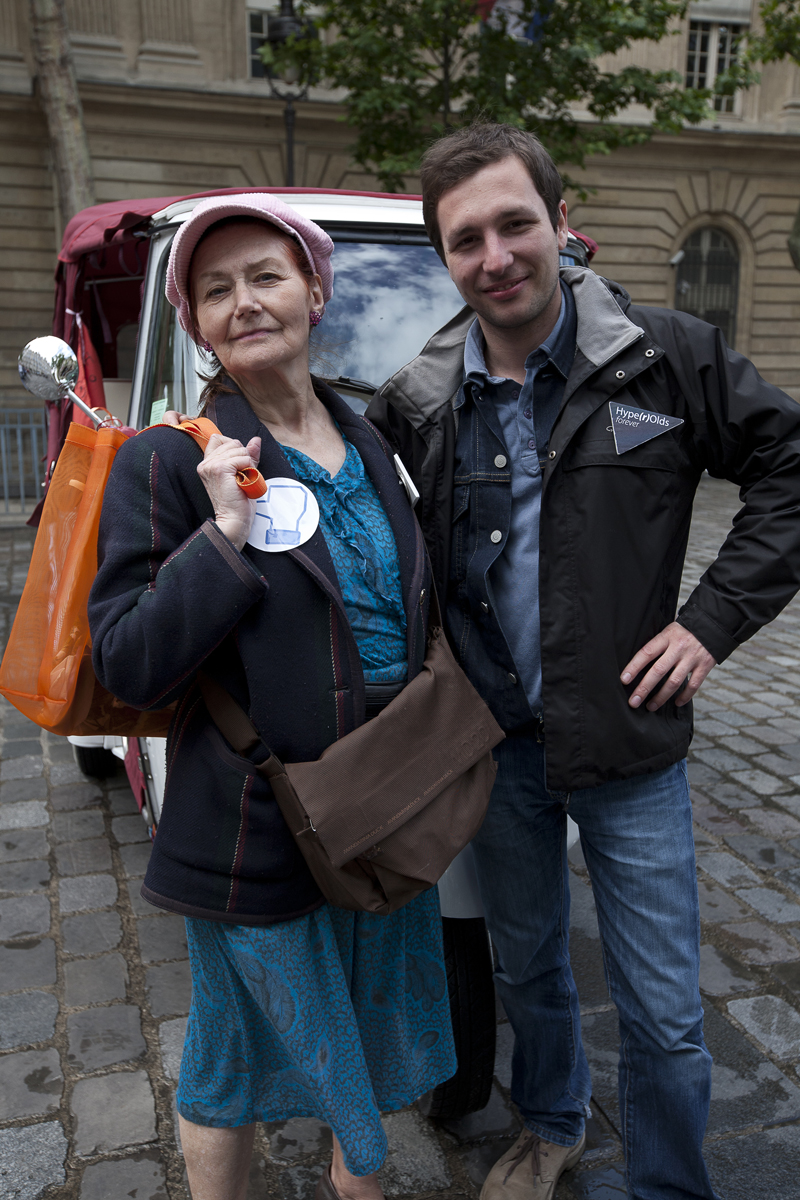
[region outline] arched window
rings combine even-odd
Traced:
[[[675,306],[678,310],[689,313],[719,327],[729,345],[733,346],[735,338],[739,271],[739,256],[733,240],[720,228],[706,227],[691,234],[674,260],[677,266]]]

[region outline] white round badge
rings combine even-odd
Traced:
[[[318,527],[319,519],[319,508],[316,498],[310,489],[295,479],[277,477],[265,481],[267,490],[256,502],[256,511],[247,542],[255,548],[269,552],[283,552],[301,545],[310,539]]]

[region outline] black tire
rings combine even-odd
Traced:
[[[108,778],[116,773],[117,765],[117,759],[111,751],[104,748],[73,746],[73,751],[77,765],[84,775],[95,778]]]
[[[482,1109],[489,1101],[493,1079],[496,1043],[496,1016],[491,953],[485,921],[481,918],[466,919],[442,918],[445,960],[458,1069],[455,1075],[419,1100],[418,1107],[423,1114],[433,1119],[454,1119]]]

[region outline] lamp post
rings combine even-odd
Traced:
[[[290,77],[290,72],[285,72],[282,88],[274,75],[272,69],[267,67],[267,77],[272,95],[277,99],[284,101],[284,119],[286,134],[286,186],[294,187],[294,132],[296,112],[294,102],[307,99],[309,82],[295,86],[295,80]],[[268,16],[267,40],[274,49],[281,49],[292,35],[305,36],[316,36],[316,31],[312,21],[301,21],[294,11],[293,0],[280,0],[280,13]]]

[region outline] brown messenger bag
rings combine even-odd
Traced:
[[[426,658],[420,672],[378,715],[328,747],[316,761],[283,764],[272,752],[253,768],[267,778],[283,816],[320,890],[331,904],[351,910],[389,915],[435,884],[459,852],[471,841],[484,819],[497,769],[491,750],[506,736],[455,660],[444,635],[434,593]],[[250,755],[262,741],[254,725],[226,689],[201,672],[199,683],[208,712],[224,737],[239,755]]]

